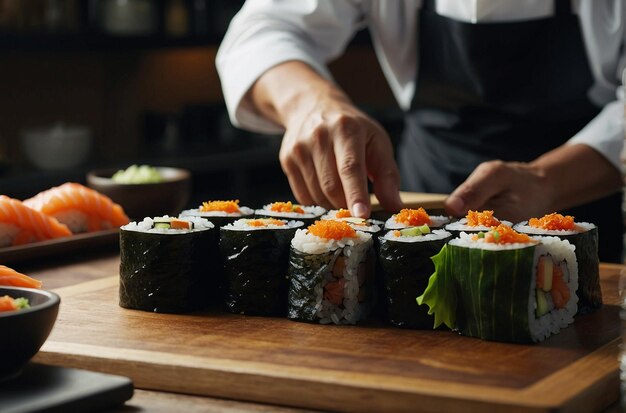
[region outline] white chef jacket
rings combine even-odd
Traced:
[[[258,78],[267,70],[283,62],[295,60],[307,63],[323,76],[332,80],[326,65],[342,53],[356,31],[365,27],[369,27],[374,48],[384,73],[401,108],[409,109],[414,94],[417,66],[417,9],[421,7],[422,0],[248,0],[232,21],[217,54],[216,63],[231,121],[237,126],[265,133],[282,133],[282,128],[259,114],[243,102],[243,97]],[[624,137],[623,124],[624,102],[617,97],[622,95],[620,78],[626,64],[626,0],[572,0],[573,11],[579,15],[585,44],[594,81],[588,95],[591,101],[603,109],[594,119],[567,142],[587,144],[602,154],[621,171],[622,165],[620,158]],[[547,0],[437,0],[436,12],[441,15],[464,22],[478,23],[535,19],[554,15],[554,2]]]

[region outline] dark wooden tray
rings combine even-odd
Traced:
[[[47,241],[38,242],[12,247],[0,248],[0,263],[5,264],[10,264],[30,260],[55,256],[56,257],[91,250],[118,245],[119,233],[119,228],[112,229],[89,233],[79,234]]]

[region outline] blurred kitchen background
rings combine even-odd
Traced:
[[[214,62],[217,49],[231,18],[244,2],[238,0],[0,0],[0,193],[23,199],[51,186],[68,181],[84,182],[86,171],[95,168],[123,168],[135,163],[189,168],[194,176],[191,206],[196,206],[203,200],[221,198],[240,198],[244,204],[259,205],[270,200],[291,199],[291,193],[278,163],[279,136],[263,136],[238,130],[231,126],[226,113]],[[365,32],[360,32],[352,41],[345,56],[330,66],[336,79],[361,106],[382,123],[396,140],[401,130],[401,115],[385,82]]]

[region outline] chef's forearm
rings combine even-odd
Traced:
[[[289,61],[276,66],[264,73],[255,83],[246,97],[247,103],[253,106],[257,112],[285,128],[289,118],[297,111],[322,99],[337,99],[345,101],[349,101],[346,95],[334,84],[320,75],[306,63],[298,61]]]
[[[620,190],[623,184],[621,172],[606,158],[588,145],[580,144],[570,144],[561,146],[556,149],[545,154],[529,164],[545,179],[546,193],[551,201],[553,211],[559,210],[583,204],[610,194]]]

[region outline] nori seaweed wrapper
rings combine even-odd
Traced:
[[[120,229],[120,286],[119,291],[120,307],[163,313],[183,313],[198,310],[216,303],[219,281],[215,269],[219,267],[215,259],[215,253],[212,249],[215,244],[216,229],[211,229],[186,233],[168,234],[140,232]]]
[[[525,343],[533,343],[529,327],[529,297],[534,268],[535,246],[499,251],[464,247],[447,244],[433,259],[436,270],[430,279],[428,287],[422,296],[417,298],[419,303],[428,304],[431,312],[435,315],[435,327],[442,323],[451,328],[455,328],[462,334],[488,340]],[[504,302],[507,309],[502,308]]]
[[[200,213],[196,215],[194,214],[189,214],[189,216],[192,216],[205,219],[214,224],[216,229],[221,227],[232,223],[239,219],[252,217],[252,214],[247,215],[235,216],[211,216],[201,215]],[[217,240],[216,243],[217,245]]]
[[[387,309],[387,317],[390,323],[396,326],[406,328],[431,329],[434,322],[433,316],[428,314],[428,307],[418,305],[415,298],[423,293],[427,286],[429,278],[435,269],[431,257],[439,253],[442,248],[451,238],[450,236],[438,240],[411,242],[403,242],[386,239],[382,236],[378,238],[379,244],[378,261],[382,270],[382,279],[384,283]]]
[[[291,247],[289,262],[289,278],[290,282],[288,298],[288,318],[308,322],[319,322],[319,318],[316,315],[316,285],[321,289],[325,273],[331,271],[330,265],[333,261],[333,258],[341,253],[341,249],[339,249],[322,254],[308,254]]]
[[[281,229],[232,230],[220,228],[220,252],[222,259],[225,280],[224,297],[227,310],[233,313],[253,315],[276,316],[282,316],[286,315],[288,282],[287,278],[290,242],[298,227],[292,227]]]

